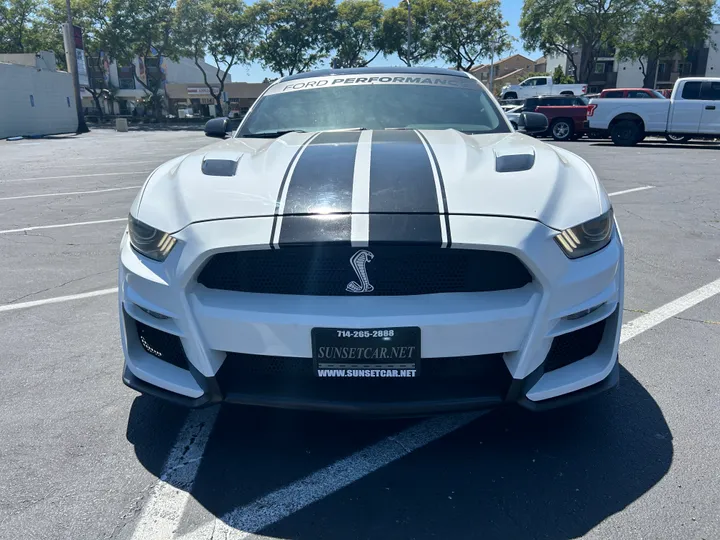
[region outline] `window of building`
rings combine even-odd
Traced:
[[[682,63],[678,63],[678,72],[679,72],[681,76],[690,75],[692,72],[692,63],[690,62],[680,62]]]
[[[667,65],[666,63],[660,63],[658,66],[658,74],[664,74],[666,73]]]
[[[682,96],[683,99],[694,100],[700,99],[700,92],[702,83],[699,81],[693,81],[689,82],[686,82],[683,87]]]
[[[605,69],[605,63],[599,62],[598,61],[595,65],[595,70],[594,70],[596,74],[600,74],[604,73]]]
[[[118,67],[118,81],[120,89],[135,89],[134,70],[134,66],[129,66],[127,67]]]

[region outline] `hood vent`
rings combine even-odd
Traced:
[[[517,152],[504,154],[496,150],[495,152],[496,158],[496,171],[501,173],[504,172],[516,172],[529,170],[534,166],[535,158],[535,154],[533,149],[529,149],[520,153]]]
[[[239,160],[221,159],[205,159],[202,163],[202,170],[203,174],[211,176],[223,176],[230,177],[235,175]]]

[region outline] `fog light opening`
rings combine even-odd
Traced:
[[[164,320],[169,319],[169,317],[145,308],[136,304],[135,304],[139,309],[151,316],[157,319]]]
[[[605,303],[600,304],[588,309],[577,312],[565,317],[566,320],[575,320],[580,319],[590,314],[605,305]]]

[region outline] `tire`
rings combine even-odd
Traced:
[[[514,92],[509,92],[505,94],[504,93],[503,98],[504,100],[517,99],[517,94]]]
[[[566,141],[571,140],[574,136],[574,127],[572,121],[564,119],[558,119],[553,122],[550,128],[550,132],[552,137],[555,141]]]
[[[668,142],[673,143],[686,143],[690,141],[692,137],[687,135],[682,135],[666,134],[665,137]]]
[[[640,126],[637,122],[630,120],[622,120],[614,125],[611,129],[611,138],[614,144],[618,146],[623,146],[627,147],[636,145],[644,135]]]

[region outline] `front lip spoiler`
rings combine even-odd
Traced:
[[[619,382],[619,364],[616,359],[614,367],[606,378],[590,386],[565,395],[538,402],[531,401],[525,395],[543,374],[543,365],[524,379],[514,380],[505,399],[485,396],[448,400],[378,403],[300,399],[265,394],[235,393],[222,396],[214,378],[205,378],[204,384],[205,394],[197,399],[179,395],[146,382],[132,374],[126,364],[122,377],[123,383],[134,390],[189,408],[203,408],[219,403],[235,404],[362,416],[401,417],[413,417],[491,409],[508,404],[515,404],[532,411],[544,411],[573,404],[601,394],[618,386]],[[194,376],[199,377],[197,371]]]

